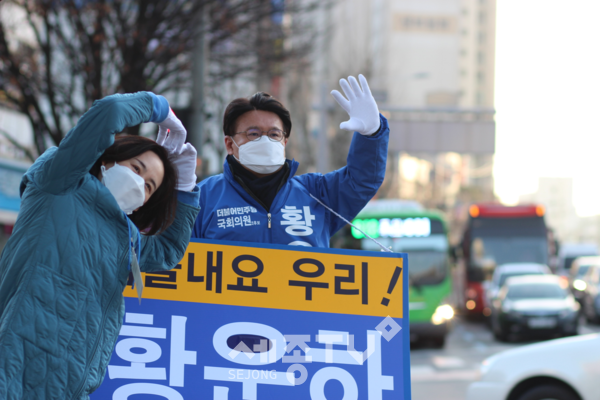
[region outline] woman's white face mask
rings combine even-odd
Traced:
[[[257,173],[264,174],[269,174],[278,170],[285,163],[285,147],[282,142],[275,142],[270,140],[267,136],[263,135],[259,140],[254,141],[250,141],[240,146],[232,139],[234,144],[239,150],[239,159],[235,159],[247,168]]]
[[[101,166],[102,182],[115,198],[122,211],[129,215],[135,210],[143,205],[145,200],[145,182],[143,178],[128,168],[115,163],[110,169],[106,169],[105,166]]]

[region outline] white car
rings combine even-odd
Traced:
[[[480,379],[469,386],[466,400],[600,400],[600,334],[590,334],[560,339],[524,346],[499,353],[483,361]]]
[[[491,308],[492,301],[497,296],[499,291],[509,277],[512,277],[524,275],[534,275],[551,274],[551,271],[549,267],[543,264],[533,263],[508,263],[497,266],[495,269],[491,281],[485,285],[485,306]]]

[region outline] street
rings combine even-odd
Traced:
[[[430,400],[434,399],[455,400],[464,400],[469,384],[478,378],[479,365],[486,358],[499,352],[520,346],[535,343],[531,341],[522,341],[511,343],[502,343],[495,340],[491,332],[483,322],[476,322],[466,321],[458,317],[456,321],[454,328],[447,337],[446,344],[443,349],[436,349],[429,347],[425,344],[418,344],[411,347],[411,374],[412,400]],[[582,317],[578,334],[584,334],[600,332],[600,325],[587,325]]]
[[[600,91],[600,56],[593,49],[600,34],[600,1],[488,0],[140,0],[94,1],[0,0],[0,400],[51,399],[375,400],[600,400],[600,216],[598,160],[600,149],[595,94]],[[566,340],[538,335],[558,331]]]

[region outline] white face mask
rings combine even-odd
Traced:
[[[239,150],[239,159],[235,158],[242,165],[255,172],[262,174],[269,174],[278,170],[285,163],[285,147],[282,142],[277,142],[271,141],[268,137],[263,135],[259,140],[248,142],[239,147],[232,138],[233,142]]]
[[[107,170],[104,166],[101,166],[102,182],[115,198],[122,211],[129,215],[136,209],[140,207],[144,204],[145,196],[145,182],[143,178],[135,173],[129,168],[120,165],[115,162],[114,166]]]

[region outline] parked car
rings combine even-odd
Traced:
[[[600,334],[591,334],[570,338],[558,339],[520,347],[499,353],[483,361],[479,380],[470,385],[467,392],[467,400],[541,400],[545,399],[562,400],[600,400],[600,390],[598,390],[598,380],[600,368]]]
[[[595,256],[599,255],[598,247],[596,244],[588,243],[562,243],[560,246],[558,256],[558,274],[567,274],[573,262],[577,257],[586,256]]]
[[[495,268],[492,278],[485,286],[485,305],[491,309],[492,301],[498,294],[501,288],[505,283],[508,278],[517,276],[530,275],[538,275],[551,274],[551,271],[549,267],[543,264],[533,263],[506,263]]]
[[[575,259],[572,263],[569,272],[569,281],[571,290],[575,298],[581,303],[585,291],[587,287],[587,284],[585,278],[590,266],[600,266],[600,256],[583,256]]]
[[[588,322],[596,323],[600,321],[600,266],[593,265],[588,268],[586,273],[583,277],[581,286],[584,290],[582,292],[581,297],[582,313]]]
[[[496,339],[503,341],[509,340],[513,335],[540,334],[576,335],[578,327],[579,304],[567,289],[566,282],[556,275],[530,275],[509,278],[501,289],[498,296],[493,302],[491,319],[492,330]]]

